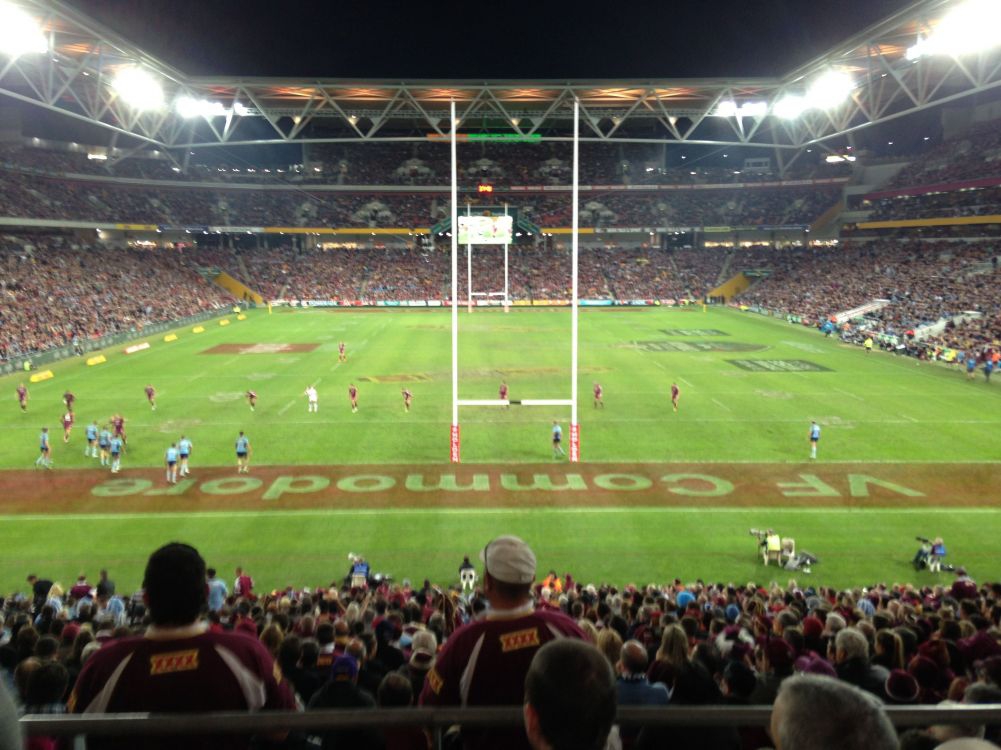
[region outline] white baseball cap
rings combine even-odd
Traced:
[[[485,570],[494,579],[503,583],[516,584],[529,584],[534,581],[536,569],[536,557],[528,545],[520,538],[513,536],[501,536],[489,542],[480,555],[480,559],[485,563]]]

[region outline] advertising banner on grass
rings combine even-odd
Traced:
[[[613,300],[607,299],[583,299],[579,300],[579,306],[613,306]]]

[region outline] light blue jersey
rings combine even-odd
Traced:
[[[813,424],[810,429],[810,440],[817,441],[820,437],[821,429],[819,425]]]
[[[113,437],[110,442],[110,452],[114,455],[120,454],[123,445],[123,441],[118,437]]]
[[[179,441],[178,445],[178,449],[181,457],[186,457],[190,454],[192,447],[192,442],[186,438],[184,438]]]
[[[96,425],[92,424],[86,427],[86,440],[91,441],[96,440],[98,436],[98,429]]]
[[[49,434],[46,432],[42,432],[40,435],[40,448],[44,450],[49,448]]]
[[[248,452],[249,448],[249,439],[245,436],[240,436],[236,442],[236,452],[244,454]]]
[[[112,438],[112,434],[109,430],[105,429],[100,431],[99,436],[99,445],[102,447],[109,447],[111,443]]]
[[[552,431],[553,440],[561,440],[562,436],[562,429],[560,425],[554,425]]]
[[[170,463],[175,463],[178,459],[178,449],[172,446],[166,450],[166,461]]]

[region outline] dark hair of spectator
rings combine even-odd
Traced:
[[[175,626],[190,624],[197,619],[207,599],[206,572],[205,562],[196,549],[187,544],[172,542],[155,551],[150,557],[145,571],[143,585],[148,599],[149,613],[154,625]]]

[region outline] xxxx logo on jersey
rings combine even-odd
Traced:
[[[157,654],[150,657],[150,675],[159,675],[185,671],[197,670],[199,665],[198,649],[179,651]]]
[[[499,638],[503,652],[508,652],[533,647],[541,645],[537,628],[530,628],[501,635]]]

